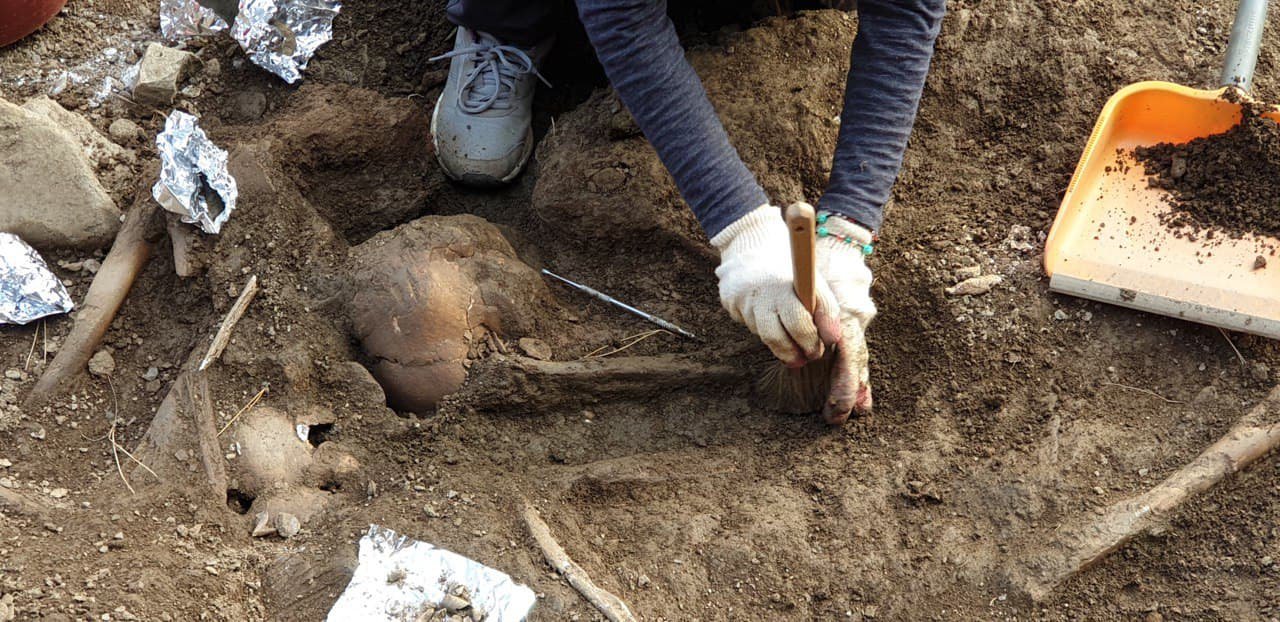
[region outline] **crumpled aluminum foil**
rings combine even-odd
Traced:
[[[195,223],[206,233],[217,234],[234,210],[238,192],[235,179],[228,173],[226,151],[216,146],[198,126],[196,117],[181,111],[173,111],[166,120],[165,129],[156,139],[161,161],[160,178],[153,188],[153,197],[164,208],[181,216],[182,222]]]
[[[453,586],[464,586],[468,592],[475,618],[491,622],[518,622],[525,619],[535,603],[535,594],[528,587],[515,583],[509,575],[459,555],[413,539],[377,525],[370,525],[369,532],[359,541],[359,562],[351,581],[330,611],[327,620],[331,622],[358,620],[365,622],[414,622],[425,608],[437,606]]]
[[[173,40],[184,37],[209,35],[227,29],[227,23],[213,11],[202,6],[193,0],[160,0],[160,25],[162,35],[167,39]]]
[[[0,323],[24,324],[43,317],[70,311],[74,305],[67,291],[56,275],[51,272],[37,251],[13,233],[0,233]]]
[[[240,0],[239,11],[231,30],[232,35],[246,51],[254,63],[276,74],[291,84],[301,79],[301,71],[318,48],[332,38],[333,22],[341,8],[341,0]]]

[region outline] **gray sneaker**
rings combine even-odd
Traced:
[[[444,171],[451,178],[474,186],[493,186],[509,182],[517,176],[527,161],[533,148],[531,110],[536,78],[546,82],[536,67],[551,47],[550,39],[530,49],[504,44],[487,33],[458,27],[454,50],[431,60],[451,58],[451,65],[446,84],[432,115],[431,130],[437,158]]]

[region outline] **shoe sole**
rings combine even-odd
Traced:
[[[443,99],[443,93],[438,98],[431,116],[430,127],[431,139],[437,162],[447,177],[458,182],[479,187],[505,185],[515,179],[523,170],[532,152],[533,142],[532,127],[527,128],[520,159],[512,172],[501,179],[495,179],[489,176],[470,174],[459,175],[452,171],[440,156],[440,149],[437,136],[437,122],[439,110]]]

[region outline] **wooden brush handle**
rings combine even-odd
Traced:
[[[790,231],[790,240],[794,287],[795,293],[807,310],[813,312],[816,306],[815,278],[816,262],[815,221],[815,212],[813,207],[807,203],[799,202],[791,205],[784,210],[784,218]]]

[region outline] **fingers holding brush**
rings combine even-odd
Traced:
[[[853,412],[863,415],[870,414],[873,405],[869,377],[869,353],[861,322],[855,319],[843,325],[841,341],[834,354],[834,360],[831,367],[830,390],[823,408],[823,416],[827,423],[834,425],[844,424]]]

